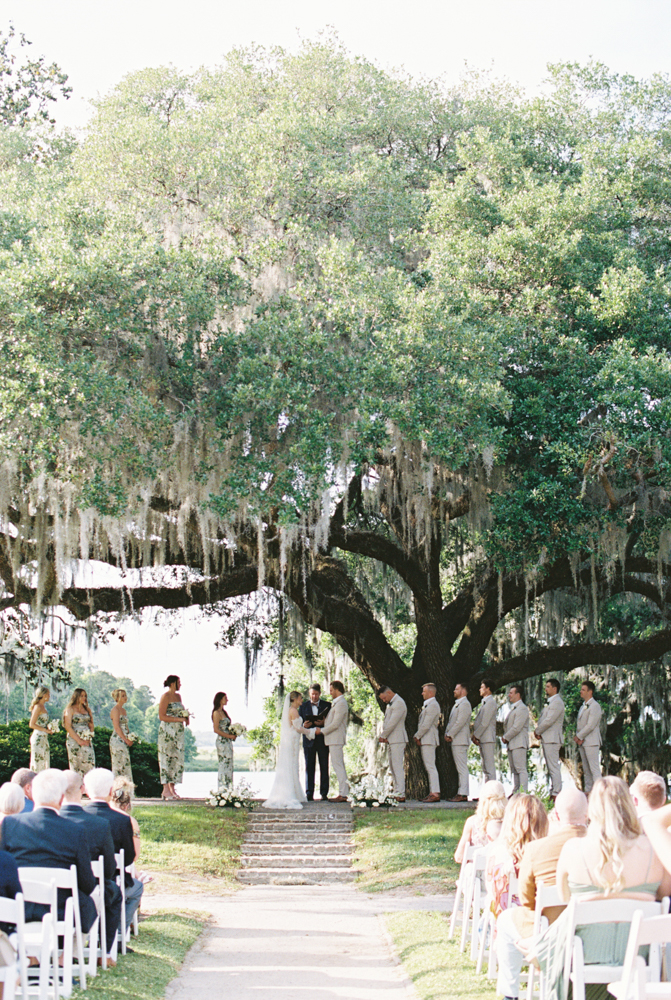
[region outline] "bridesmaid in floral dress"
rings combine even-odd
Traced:
[[[159,719],[158,752],[160,779],[163,785],[162,799],[179,799],[174,786],[182,781],[184,766],[184,726],[189,724],[189,716],[178,693],[181,685],[180,678],[176,675],[169,675],[164,682],[166,689],[160,700],[158,710]]]
[[[46,705],[50,698],[50,688],[41,685],[37,690],[30,706],[31,713],[29,726],[33,731],[30,738],[31,754],[29,768],[37,773],[50,767],[50,756],[49,737],[50,733],[48,729],[49,717]]]
[[[225,708],[228,701],[227,696],[224,692],[218,692],[215,696],[212,717],[214,731],[217,735],[216,744],[219,765],[218,770],[218,789],[222,790],[225,785],[233,786],[233,743],[237,737],[230,730],[231,720]]]
[[[70,769],[75,771],[83,776],[95,767],[95,753],[92,741],[94,730],[93,716],[88,705],[86,690],[82,688],[75,688],[63,716],[63,723],[67,733],[66,744]]]
[[[132,741],[129,737],[129,729],[127,713],[124,707],[128,699],[125,689],[115,689],[112,693],[115,704],[110,713],[113,728],[114,732],[110,738],[110,750],[112,769],[115,777],[124,776],[133,782],[129,748],[132,746]]]

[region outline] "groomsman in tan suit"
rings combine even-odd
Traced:
[[[508,699],[512,707],[506,719],[504,732],[502,739],[507,748],[510,767],[513,778],[513,794],[519,791],[528,792],[528,774],[527,757],[529,742],[529,711],[523,700],[523,692],[520,685],[513,685],[509,688]]]
[[[537,724],[534,735],[541,740],[546,766],[551,779],[551,797],[553,801],[562,789],[561,770],[559,754],[563,739],[563,725],[565,713],[564,703],[559,694],[560,688],[559,681],[553,678],[546,682],[545,691],[549,701],[542,711]]]
[[[474,725],[472,741],[480,750],[485,781],[496,780],[495,754],[496,734],[496,719],[498,708],[493,692],[494,682],[488,679],[483,679],[479,689],[482,700]]]
[[[422,759],[429,779],[429,795],[422,801],[429,803],[440,801],[440,788],[438,771],[435,762],[436,750],[439,744],[438,730],[440,715],[440,706],[436,699],[436,684],[428,683],[422,687],[422,695],[424,699],[424,704],[419,717],[417,731],[414,737],[415,741],[421,748]]]
[[[331,683],[330,688],[332,703],[324,724],[323,728],[315,728],[315,735],[323,734],[325,745],[329,747],[331,761],[338,780],[339,794],[332,801],[338,802],[347,801],[349,786],[344,761],[344,752],[349,714],[349,709],[344,696],[344,687],[341,681],[336,680]]]
[[[455,702],[451,711],[445,733],[445,740],[451,746],[453,758],[459,777],[458,793],[449,801],[458,802],[467,801],[469,789],[469,776],[467,759],[470,742],[470,721],[472,709],[467,697],[468,691],[466,686],[462,684],[456,684],[454,691]]]
[[[389,762],[397,801],[405,802],[405,779],[404,764],[405,748],[408,741],[405,725],[407,713],[407,707],[405,701],[388,687],[382,686],[378,691],[379,698],[387,705],[382,732],[378,742],[388,744]]]
[[[583,769],[585,794],[589,795],[595,781],[601,777],[599,754],[601,743],[600,721],[602,713],[602,709],[593,697],[595,686],[591,681],[585,681],[581,686],[580,695],[584,702],[578,714],[577,720],[575,742],[579,749]]]

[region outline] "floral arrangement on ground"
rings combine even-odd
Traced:
[[[253,803],[256,796],[256,792],[247,781],[243,779],[235,787],[231,784],[227,784],[222,788],[218,790],[210,792],[209,805],[215,808],[223,808],[227,807],[236,808],[249,808]]]
[[[349,794],[353,805],[362,808],[397,807],[397,802],[389,776],[383,779],[367,773],[357,782],[352,785]]]

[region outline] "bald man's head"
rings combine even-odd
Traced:
[[[555,802],[555,811],[560,824],[586,825],[587,821],[588,801],[586,795],[574,786],[564,788],[558,795]]]

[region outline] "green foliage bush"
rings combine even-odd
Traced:
[[[30,757],[30,739],[31,731],[26,719],[0,726],[0,783],[10,780],[12,774],[19,768],[28,766]],[[139,739],[130,750],[133,776],[136,787],[136,794],[140,797],[158,797],[161,792],[156,745]],[[98,766],[111,769],[111,761],[109,745],[112,728],[100,727],[95,730],[93,742]],[[66,732],[61,728],[58,733],[50,737],[51,766],[67,770],[68,762],[65,742]]]

